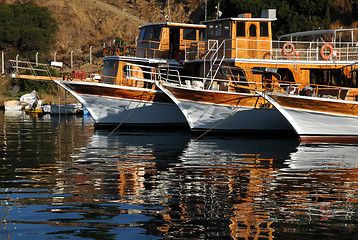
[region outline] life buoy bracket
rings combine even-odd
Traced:
[[[320,52],[320,54],[322,58],[322,59],[326,60],[330,60],[332,58],[333,52],[333,46],[330,44],[325,44],[321,47]],[[328,53],[327,55],[327,48],[329,52]]]

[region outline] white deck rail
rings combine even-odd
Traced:
[[[236,39],[227,39],[225,40],[221,40],[226,42],[221,53],[221,57],[232,58],[262,59],[281,60],[310,61],[344,61],[353,62],[358,61],[358,42],[319,42],[297,41],[279,41]],[[209,41],[207,42],[197,42],[186,45],[185,52],[185,57],[186,61],[197,60],[205,60],[205,56],[211,51]],[[206,46],[200,48],[197,46]]]

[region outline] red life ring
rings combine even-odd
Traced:
[[[292,56],[295,52],[295,48],[293,44],[294,43],[288,42],[287,42],[283,45],[283,49],[282,50],[284,55],[287,56]],[[288,50],[290,49],[290,51],[286,51]],[[286,48],[289,47],[291,48]]]
[[[331,59],[331,58],[333,54],[333,48],[331,44],[325,44],[321,47],[320,52],[322,59],[327,60]],[[326,48],[328,48],[329,52],[329,54],[325,54]]]

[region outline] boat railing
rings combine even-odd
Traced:
[[[16,59],[17,60],[9,60],[13,69],[17,75],[24,75],[43,76],[52,77],[51,74],[51,72],[48,64],[43,64],[34,62],[24,61]]]
[[[174,58],[171,55],[169,43],[164,44],[159,41],[149,40],[135,40],[121,39],[120,42],[111,40],[113,41],[108,40],[103,43],[103,56],[122,56],[129,57],[150,58],[152,59],[157,58]]]
[[[184,60],[186,61],[191,60],[196,60],[206,58],[207,54],[211,51],[207,51],[205,50],[207,41],[197,41],[199,42],[194,42],[186,43],[185,46],[185,56]],[[208,44],[209,48],[212,48],[213,46],[212,44]]]
[[[255,81],[254,77],[251,81],[247,76],[238,76],[234,79],[230,77],[220,77],[209,79],[205,77],[180,75],[180,74],[177,70],[165,68],[161,68],[158,72],[159,73],[158,80],[165,83],[173,86],[177,86],[185,88],[194,89],[210,90],[214,91],[231,92],[248,92],[258,90],[262,90],[262,82]]]
[[[358,43],[354,42],[321,42],[299,41],[281,41],[261,40],[239,39],[227,39],[222,41],[226,41],[225,48],[219,52],[219,57],[234,58],[273,60],[316,61],[358,61]],[[208,40],[205,44],[205,49],[197,47],[195,48],[189,46],[185,48],[185,56],[186,61],[199,60],[205,60],[205,56],[211,52],[210,43]],[[196,44],[191,42],[191,46],[203,46],[204,42],[198,42]]]
[[[346,100],[353,101],[357,101],[356,97],[358,93],[358,89],[349,87],[335,86],[315,84],[310,84],[304,87],[299,84],[292,83],[286,82],[278,81],[272,84],[272,88],[265,86],[264,87],[266,91],[269,91],[285,93],[295,95],[315,97]]]
[[[182,78],[178,70],[174,69],[172,69],[165,67],[167,68],[159,68],[157,72],[158,74],[158,79],[159,81],[169,83],[173,85],[181,86],[185,85],[185,81],[183,84],[182,79]]]

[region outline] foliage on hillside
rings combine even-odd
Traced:
[[[90,46],[93,46],[93,53],[94,61],[97,65],[101,65],[101,48],[103,41],[116,37],[127,39],[134,39],[139,33],[138,26],[151,22],[158,22],[163,21],[163,16],[170,13],[172,22],[189,22],[196,23],[205,19],[204,12],[206,0],[87,0],[0,0],[0,50],[6,50],[13,49],[14,54],[7,53],[7,58],[14,58],[15,54],[20,54],[20,58],[34,58],[34,52],[39,52],[44,61],[51,59],[55,51],[59,60],[69,64],[70,54],[73,50],[75,58],[81,59],[80,63],[75,61],[76,66],[81,66],[89,61],[88,56]],[[358,21],[358,0],[307,0],[303,1],[291,0],[207,0],[209,18],[215,18],[216,6],[220,2],[220,9],[223,13],[222,17],[235,17],[239,14],[249,12],[255,17],[260,17],[261,9],[273,8],[277,9],[277,20],[272,27],[275,37],[284,34],[293,32],[317,29],[324,29],[346,27],[356,27],[354,21]],[[56,38],[57,42],[52,48],[52,52],[48,51]],[[61,24],[57,25],[54,18]]]
[[[30,2],[23,4],[4,4],[0,5],[0,49],[9,48],[14,48],[23,53],[29,53],[37,51],[47,52],[52,44],[55,42],[55,33],[57,29],[56,20],[51,15],[47,8],[38,6]]]
[[[215,8],[219,1],[220,5],[219,8],[223,13],[221,17],[236,17],[240,13],[252,13],[253,17],[260,17],[262,9],[277,9],[277,20],[274,24],[274,33],[276,37],[284,34],[301,31],[305,31],[319,29],[330,29],[331,24],[339,20],[339,25],[351,26],[357,19],[358,7],[358,0],[349,1],[347,0],[312,0],[308,1],[286,0],[210,0],[208,3],[211,13],[211,18],[215,18]]]

